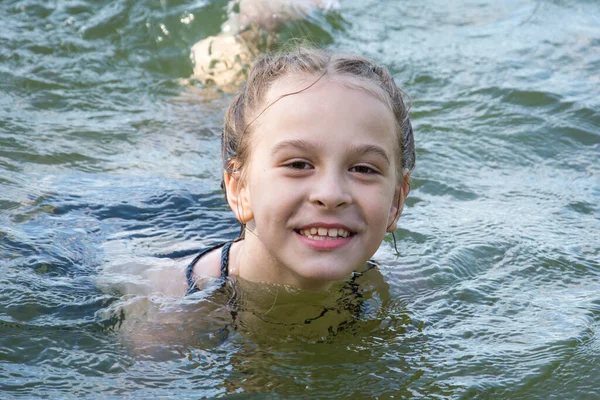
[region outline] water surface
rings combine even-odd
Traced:
[[[235,396],[321,398],[369,397],[392,398],[597,398],[600,388],[600,262],[600,94],[600,5],[593,1],[467,1],[459,5],[452,2],[342,1],[338,11],[286,29],[286,36],[309,35],[332,50],[360,52],[385,64],[411,99],[418,159],[411,191],[397,232],[399,256],[388,238],[376,255],[387,290],[365,291],[366,303],[358,321],[342,329],[313,336],[259,318],[223,333],[231,315],[219,308],[219,294],[212,288],[193,298],[183,299],[152,294],[141,274],[148,268],[178,266],[174,260],[237,234],[237,228],[220,191],[219,135],[223,112],[232,95],[179,84],[192,73],[188,50],[196,41],[217,33],[226,17],[227,1],[73,0],[69,1],[11,0],[0,3],[0,389],[3,397],[70,398],[167,397],[188,398]],[[125,330],[136,314],[144,346],[137,346]],[[128,284],[140,294],[123,295]]]

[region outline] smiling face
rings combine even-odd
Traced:
[[[248,280],[277,282],[305,288],[322,288],[334,281],[342,279],[363,266],[379,247],[386,230],[393,230],[406,196],[397,173],[397,138],[395,121],[389,107],[371,92],[380,93],[378,88],[351,78],[337,77],[333,79],[326,76],[308,90],[281,99],[268,108],[254,123],[251,136],[250,156],[241,179],[234,179],[226,173],[227,192],[232,208],[240,220],[247,223],[248,231],[234,266],[238,275]],[[269,104],[280,96],[303,88],[316,80],[313,76],[280,79],[268,92],[265,104]]]

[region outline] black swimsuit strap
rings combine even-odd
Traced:
[[[229,276],[229,257],[230,249],[233,243],[232,241],[231,241],[224,244],[221,254],[221,269],[220,267],[221,274],[221,278],[225,278]]]
[[[221,254],[221,264],[220,266],[221,278],[226,278],[229,274],[228,268],[229,258],[229,254],[231,246],[233,242],[231,241],[229,242],[222,243],[203,250],[196,256],[188,266],[186,270],[186,275],[188,286],[186,294],[190,294],[194,293],[198,291],[195,280],[193,276],[193,269],[195,265],[202,257],[208,253],[221,247],[223,247]]]

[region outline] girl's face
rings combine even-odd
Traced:
[[[240,184],[238,198],[248,220],[242,254],[237,262],[239,276],[248,280],[277,282],[305,288],[321,288],[362,268],[379,247],[387,229],[393,230],[403,204],[405,194],[397,174],[397,137],[393,114],[386,104],[369,91],[379,93],[379,88],[347,78],[330,79],[326,76],[310,89],[281,99],[265,111],[254,123],[245,178]],[[314,82],[316,76],[282,78],[269,91],[265,104],[269,104],[281,95],[299,90]]]

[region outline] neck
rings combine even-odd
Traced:
[[[257,282],[264,282],[276,284],[286,285],[297,288],[311,290],[323,290],[328,288],[332,282],[305,278],[295,273],[268,251],[259,238],[253,231],[246,229],[244,240],[240,241],[238,247],[229,262],[233,267],[230,273],[248,281]]]

